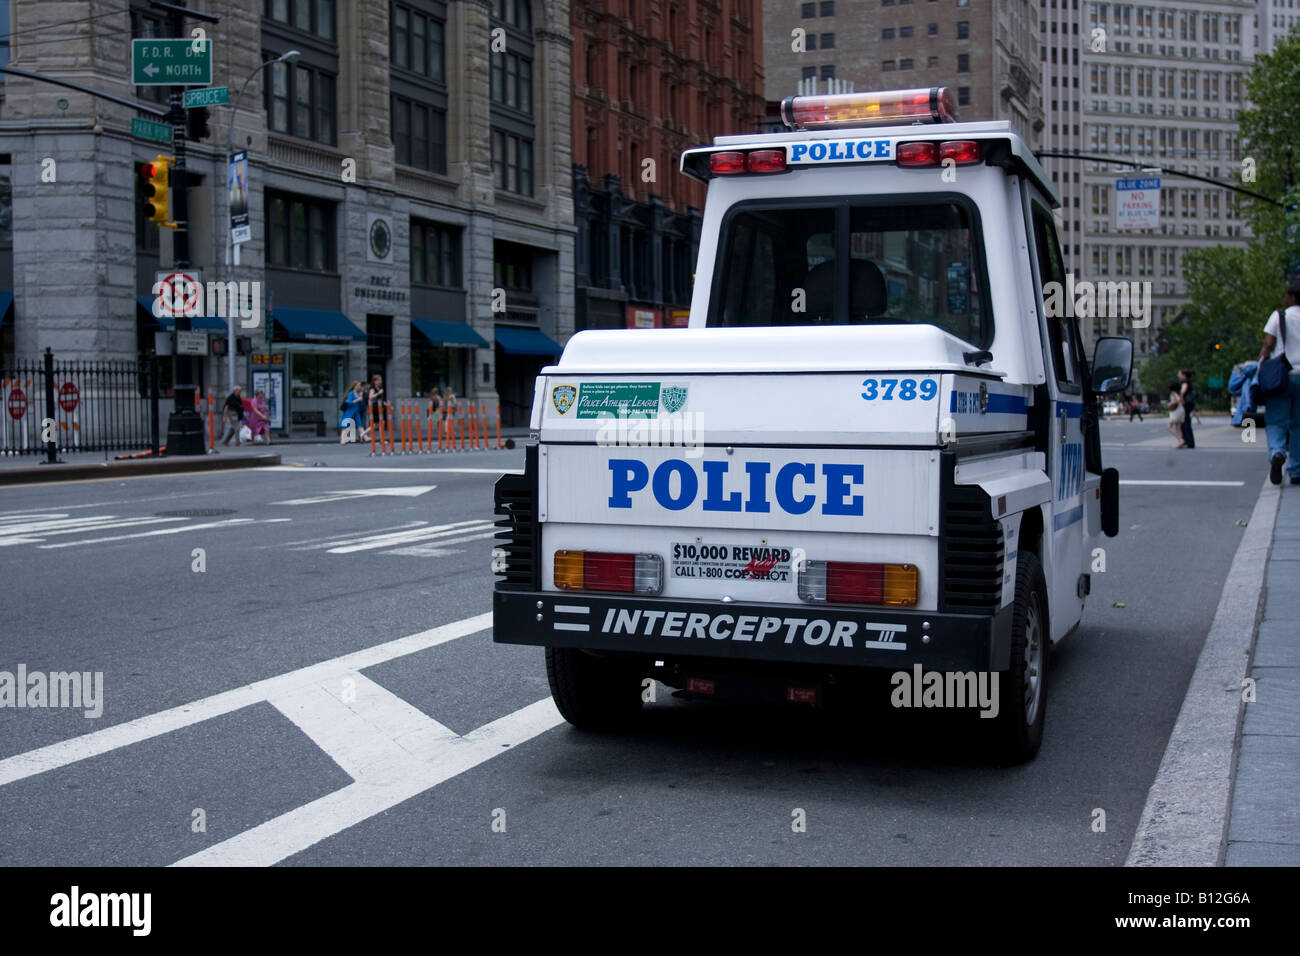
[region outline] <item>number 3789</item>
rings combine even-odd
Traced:
[[[862,383],[864,390],[861,394],[862,399],[870,401],[878,399],[889,400],[898,399],[904,401],[919,399],[924,401],[933,400],[937,396],[938,384],[934,379],[923,379],[919,381],[911,378],[898,379],[894,378],[867,378]]]

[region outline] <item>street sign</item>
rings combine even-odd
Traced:
[[[65,382],[60,388],[58,402],[63,411],[69,413],[73,412],[76,408],[79,402],[79,390],[75,384],[71,382]]]
[[[183,95],[183,108],[208,107],[218,105],[225,105],[229,103],[229,89],[225,87],[213,87],[213,88],[190,90],[185,91]]]
[[[212,81],[211,41],[188,39],[133,39],[132,44],[132,83],[137,86],[150,85],[209,85]]]
[[[131,122],[131,132],[133,136],[162,143],[171,144],[173,137],[172,127],[167,124],[140,118],[133,118]]]
[[[14,387],[9,394],[7,398],[7,408],[9,413],[14,420],[20,419],[24,416],[27,406],[27,401],[24,393],[19,387]]]
[[[206,355],[208,338],[207,334],[201,331],[195,332],[178,331],[176,334],[177,338],[177,353],[183,355]]]
[[[155,297],[154,314],[157,318],[172,317],[183,315],[195,316],[203,314],[204,305],[200,271],[192,270],[156,271],[153,289]]]
[[[1158,176],[1140,178],[1124,178],[1116,180],[1116,231],[1153,231],[1159,228],[1160,197],[1161,181]]]

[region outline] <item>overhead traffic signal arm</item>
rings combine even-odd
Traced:
[[[157,224],[161,227],[176,228],[177,224],[170,220],[170,203],[169,198],[170,170],[175,158],[158,155],[152,162],[144,163],[141,168],[141,175],[144,182],[144,189],[147,202],[146,210],[150,221]]]

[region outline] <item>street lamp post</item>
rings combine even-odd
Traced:
[[[246,90],[253,77],[265,69],[278,63],[295,61],[300,55],[300,51],[292,50],[262,64],[251,72],[245,80],[233,105],[229,124],[226,148],[227,164],[227,220],[223,227],[228,238],[226,244],[228,277],[232,285],[234,280],[234,244],[229,222],[232,205],[229,186],[229,168],[231,153],[233,146],[233,128],[239,105]],[[233,312],[227,316],[228,334],[228,363],[229,387],[233,389],[235,382],[235,368],[236,342]]]

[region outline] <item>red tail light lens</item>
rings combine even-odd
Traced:
[[[747,172],[746,153],[739,151],[714,152],[710,156],[710,168],[712,173],[719,175],[727,175]]]
[[[898,144],[896,156],[899,166],[926,166],[937,165],[939,161],[939,145],[931,142],[913,142]]]
[[[634,588],[635,572],[635,555],[630,553],[605,553],[585,552],[583,566],[585,590],[632,592]]]
[[[826,575],[827,583],[826,599],[830,603],[852,603],[879,604],[883,602],[884,580],[884,566],[880,564],[862,564],[838,562],[828,562]]]
[[[953,159],[958,166],[980,162],[979,145],[977,141],[950,141],[941,143],[939,147],[940,160]]]
[[[554,554],[554,582],[557,589],[579,591],[605,591],[646,594],[658,594],[662,590],[663,576],[663,559],[653,554],[616,553],[561,550]]]
[[[786,170],[786,155],[784,149],[766,149],[750,151],[747,155],[747,168],[750,173],[763,173],[782,172]]]

